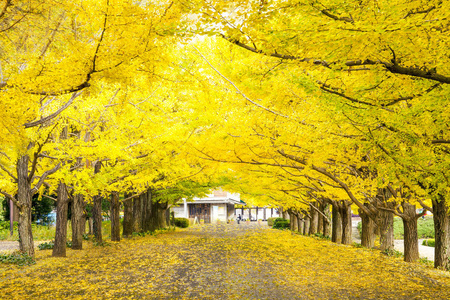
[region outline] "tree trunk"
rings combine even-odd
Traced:
[[[94,230],[93,227],[94,229],[93,222],[93,218],[92,216],[88,218],[88,226],[89,230],[88,235],[91,235],[89,236],[93,235]]]
[[[143,204],[143,208],[142,223],[142,227],[144,232],[151,231],[151,227],[152,209],[152,193],[150,189],[145,193],[143,194],[141,200]]]
[[[343,200],[341,204],[342,205],[341,209],[342,221],[342,244],[344,244],[348,245],[352,244],[352,224],[351,215],[352,217],[351,205],[346,203]]]
[[[309,235],[310,227],[310,217],[307,215],[305,215],[304,220],[304,230],[303,234],[305,235]]]
[[[329,204],[325,204],[323,211],[324,215],[328,217],[328,219],[327,218],[323,218],[323,234],[325,237],[329,237],[331,232],[331,223],[328,221],[329,220],[331,219],[330,205]]]
[[[28,255],[29,256],[34,257],[34,245],[31,224],[32,219],[31,217],[32,199],[30,182],[28,180],[28,167],[29,159],[28,154],[24,156],[20,157],[17,163],[17,179],[18,183],[17,200],[20,206],[18,207],[19,213],[19,222],[18,226],[19,238],[20,251]]]
[[[297,217],[298,228],[298,232],[301,234],[305,233],[304,232],[304,220],[302,219],[302,215],[299,213]]]
[[[342,243],[342,234],[343,236],[342,229],[342,218],[341,211],[337,202],[333,202],[332,209],[332,242],[339,244]]]
[[[133,232],[140,233],[138,232],[142,232],[142,226],[141,228],[142,220],[142,215],[141,202],[141,198],[140,196],[133,199]]]
[[[403,208],[403,217],[402,217],[404,228],[404,260],[407,262],[414,262],[419,259],[418,240],[416,208],[415,206],[405,202],[402,204]]]
[[[152,204],[151,211],[152,219],[151,217],[150,231],[153,231],[165,228],[167,227],[166,218],[166,212],[168,205],[168,203],[154,202],[149,202]]]
[[[151,208],[151,204],[150,203],[150,208],[148,206],[148,191],[138,197],[140,198],[141,211],[141,220],[140,218],[141,224],[141,228],[143,232],[145,232],[149,231],[149,227],[147,225],[148,211]]]
[[[102,197],[98,195],[94,196],[93,203],[92,215],[93,223],[93,231],[95,240],[98,244],[103,242],[102,235]]]
[[[290,217],[291,219],[290,223],[291,225],[291,230],[295,232],[298,232],[298,226],[297,215],[292,213]]]
[[[68,210],[68,197],[66,185],[60,181],[58,188],[57,202],[56,213],[56,225],[55,240],[52,255],[54,257],[66,257],[67,228]]]
[[[323,234],[323,225],[324,219],[323,215],[318,212],[317,213],[318,220],[317,229],[317,233]],[[318,207],[319,211],[323,213],[324,209],[324,205],[321,203],[317,203],[316,207]]]
[[[124,211],[123,230],[123,234],[122,232],[123,237],[128,237],[132,236],[133,230],[133,201],[134,200],[130,199],[128,200],[123,202],[124,206]],[[128,198],[130,195],[125,194],[125,198]]]
[[[319,218],[318,217],[318,212],[311,206],[317,207],[316,203],[311,203],[310,206],[310,213],[311,217],[309,230],[309,234],[312,235],[316,234],[317,233],[318,223]]]
[[[434,268],[442,268],[446,270],[450,270],[450,248],[450,219],[449,208],[446,204],[443,196],[439,195],[438,199],[433,199],[433,217],[435,232],[435,255]]]
[[[113,192],[111,196],[110,215],[111,213],[111,241],[120,241],[120,210],[119,193],[117,192]]]
[[[361,218],[362,227],[361,238],[361,245],[364,247],[369,248],[373,248],[374,246],[375,238],[376,238],[374,230],[375,230],[375,222],[366,214],[361,210],[359,210],[359,214]]]
[[[72,249],[77,250],[82,250],[83,236],[85,230],[86,220],[85,222],[84,204],[85,206],[83,195],[78,194],[74,196],[72,204],[72,212],[71,216],[72,228]]]
[[[288,214],[290,215],[289,218],[291,221],[289,224],[289,228],[292,232],[293,230],[293,226],[294,226],[292,222],[292,212],[289,211]]]
[[[170,215],[170,211],[169,206],[165,211],[166,222],[166,226],[170,227],[171,226]]]
[[[394,234],[393,223],[394,217],[393,213],[388,211],[380,210],[379,213],[379,225],[378,225],[380,237],[380,250],[384,252],[385,251],[389,251],[394,249]]]

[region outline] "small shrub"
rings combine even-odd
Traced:
[[[428,260],[428,258],[424,257],[420,257],[422,258],[419,258],[418,262],[426,265],[430,267],[433,267],[434,265],[434,261]]]
[[[44,250],[53,249],[54,245],[54,242],[52,241],[50,242],[45,242],[38,245],[38,249],[40,250]]]
[[[149,231],[145,232],[133,232],[132,235],[134,237],[144,237],[148,235],[152,235],[151,236],[155,235],[155,232]]]
[[[104,241],[100,243],[95,241],[94,240],[93,245],[96,246],[103,247],[110,246],[110,244],[108,242]]]
[[[33,258],[24,253],[20,252],[11,252],[13,253],[0,254],[0,263],[9,264],[16,264],[20,266],[29,265],[34,264],[35,262]]]
[[[87,234],[83,234],[82,236],[84,240],[89,240],[89,235]]]
[[[286,219],[282,218],[276,218],[273,223],[273,228],[276,229],[289,229],[290,227],[290,221]]]
[[[273,226],[273,223],[276,218],[269,218],[267,219],[268,225],[269,226]]]
[[[54,241],[50,241],[52,242],[45,242],[38,245],[38,249],[41,250],[46,250],[53,249],[54,247]],[[71,241],[67,241],[66,243],[66,247],[70,248],[72,247],[72,243]]]
[[[320,239],[322,239],[331,240],[330,236],[326,235],[328,236],[326,236],[321,233],[315,233],[314,236]]]
[[[185,218],[174,218],[174,222],[175,226],[182,228],[186,228],[189,227],[189,219]]]
[[[362,235],[362,222],[358,222],[357,225],[357,229],[359,233],[360,238]]]
[[[422,245],[431,247],[435,247],[435,239],[427,239],[423,241],[422,244]]]
[[[382,253],[388,256],[399,258],[403,257],[403,253],[394,249],[388,249],[382,252]]]
[[[356,248],[363,248],[363,246],[359,243],[353,242],[353,246]]]
[[[10,221],[0,221],[0,230],[9,230],[10,228]],[[16,221],[14,221],[13,224],[13,229],[17,230],[18,226],[18,222]]]

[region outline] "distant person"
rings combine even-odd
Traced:
[[[240,224],[241,219],[241,215],[239,214],[237,218],[237,224]]]

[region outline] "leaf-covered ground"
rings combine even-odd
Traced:
[[[432,269],[419,264],[407,264],[398,259],[385,256],[378,252],[334,244],[330,242],[302,236],[294,235],[289,232],[269,229],[255,225],[205,225],[160,235],[135,238],[103,247],[94,246],[89,242],[83,251],[68,250],[68,258],[50,258],[51,251],[37,251],[37,264],[26,267],[0,265],[0,282],[1,298],[14,299],[183,299],[450,299],[450,273]]]

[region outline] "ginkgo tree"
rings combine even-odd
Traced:
[[[312,82],[308,81],[308,76],[296,73],[296,67],[278,69],[270,74],[271,67],[278,61],[253,58],[257,63],[250,66],[251,58],[240,65],[243,60],[223,52],[217,58],[200,57],[209,67],[217,68],[211,71],[222,84],[224,90],[230,90],[228,102],[220,101],[226,121],[222,123],[223,131],[215,136],[208,135],[210,141],[223,139],[224,143],[216,144],[216,148],[208,147],[207,151],[201,150],[204,158],[225,162],[232,162],[238,165],[266,165],[304,172],[313,172],[307,177],[317,178],[331,186],[337,185],[340,192],[335,189],[330,193],[324,195],[328,200],[339,194],[338,199],[350,197],[351,201],[347,201],[346,206],[349,210],[352,203],[357,204],[360,210],[390,228],[390,235],[392,235],[392,224],[384,222],[385,211],[399,213],[389,207],[379,207],[379,200],[383,198],[379,193],[379,189],[384,189],[388,185],[392,188],[405,187],[405,182],[395,178],[399,175],[399,168],[393,168],[393,172],[386,173],[384,154],[378,147],[374,147],[370,134],[364,131],[367,127],[357,128],[364,122],[355,123],[347,118],[354,108],[345,110],[347,105],[334,98],[334,94],[325,93]],[[417,238],[412,237],[407,244],[412,247],[405,257],[408,261],[417,259]],[[400,197],[394,201],[389,195],[390,202],[380,204],[408,207],[408,202],[417,203],[414,199]],[[218,66],[223,70],[230,61],[227,76],[238,76],[230,80],[217,70]],[[413,216],[403,218],[414,225],[420,215],[412,211]],[[423,197],[423,192],[414,189],[410,194],[414,197]],[[394,238],[383,239],[391,245]],[[232,116],[238,122],[228,122]],[[254,80],[259,74],[263,74],[258,81]],[[291,79],[290,73],[299,77]],[[373,111],[385,109],[374,107]],[[218,125],[210,131],[217,131]],[[369,208],[363,203],[372,204]],[[336,105],[329,108],[331,102]],[[205,49],[204,45],[197,48]],[[262,180],[259,176],[255,181]],[[224,138],[218,138],[221,133]],[[413,229],[407,232],[415,233]],[[258,62],[262,68],[258,69]],[[278,83],[280,88],[275,89]]]
[[[377,167],[387,177],[377,176],[383,180],[398,186],[407,186],[413,197],[420,198],[424,190],[432,200],[436,232],[436,266],[447,267],[448,258],[448,204],[446,198],[445,172],[448,159],[446,154],[448,109],[445,100],[448,96],[449,71],[448,66],[448,47],[444,46],[448,40],[448,2],[444,1],[348,1],[344,3],[340,1],[313,2],[301,1],[188,1],[204,22],[199,28],[222,37],[231,43],[245,50],[278,60],[271,73],[275,74],[284,65],[298,66],[297,73],[310,78],[309,84],[314,84],[319,95],[328,102],[328,108],[340,123],[345,119],[357,129],[364,140],[368,140],[385,163]],[[305,81],[298,83],[305,86]]]
[[[2,126],[2,148],[4,163],[3,173],[18,183],[2,189],[4,194],[14,200],[20,211],[20,222],[21,250],[32,256],[34,252],[32,244],[30,215],[31,207],[31,195],[39,189],[48,175],[54,173],[61,167],[62,161],[57,161],[37,178],[35,174],[38,161],[42,160],[42,148],[52,137],[49,132],[54,126],[45,126],[75,102],[80,92],[84,92],[86,97],[102,90],[98,80],[126,84],[138,67],[151,79],[155,70],[153,66],[162,62],[161,55],[168,40],[176,38],[176,30],[183,15],[181,10],[174,2],[136,3],[129,1],[85,1],[81,3],[28,1],[18,2],[6,1],[1,14],[1,25],[2,57],[1,61],[2,79],[0,90],[2,106],[7,108],[1,111]]]

